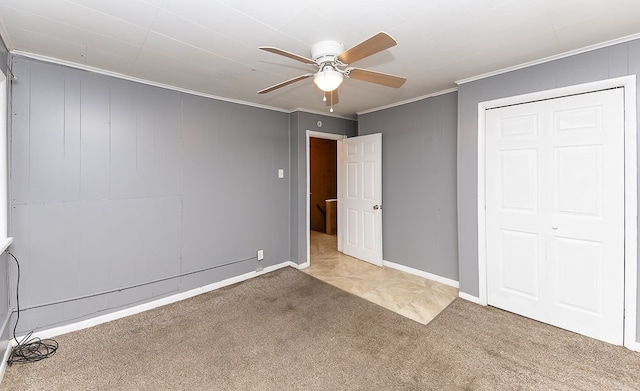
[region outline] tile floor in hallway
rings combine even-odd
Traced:
[[[433,318],[458,296],[458,289],[444,284],[386,267],[379,267],[343,254],[337,251],[337,236],[311,231],[311,264],[303,271],[330,284],[361,297],[423,324],[427,323]]]

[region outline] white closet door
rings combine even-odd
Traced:
[[[486,111],[486,207],[488,304],[611,343],[623,344],[624,276],[624,130],[623,89],[615,89],[506,107]]]

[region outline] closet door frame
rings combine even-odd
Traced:
[[[479,303],[487,306],[487,280],[485,192],[485,141],[486,133],[485,128],[486,110],[498,107],[591,92],[611,88],[624,87],[625,135],[624,157],[625,175],[625,307],[624,334],[624,346],[632,350],[640,350],[640,344],[636,344],[636,325],[637,272],[638,268],[637,243],[638,220],[637,215],[637,163],[636,86],[636,75],[623,77],[515,96],[482,102],[478,103],[478,158],[477,162],[478,172],[477,192],[478,196],[478,241]]]

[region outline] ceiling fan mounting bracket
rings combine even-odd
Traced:
[[[321,68],[323,64],[329,63],[337,65],[338,61],[337,58],[345,49],[343,44],[337,41],[327,41],[321,41],[313,45],[311,49],[312,58]]]
[[[320,73],[327,70],[331,71],[335,71],[340,73],[345,76],[347,76],[346,70],[344,70],[339,66],[343,65],[338,61],[334,62],[329,61],[325,61],[319,65],[319,70],[315,73]]]

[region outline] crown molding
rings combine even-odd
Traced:
[[[611,46],[622,43],[628,42],[640,38],[640,33],[638,33],[592,45],[555,55],[532,61],[513,66],[490,72],[467,78],[455,81],[456,84],[459,85],[483,79],[517,70],[541,64],[568,57]]]
[[[411,103],[425,99],[454,92],[455,92],[459,89],[456,87],[452,88],[425,95],[413,98],[383,106],[378,107],[357,112],[356,115],[361,115],[399,106]]]
[[[50,63],[66,66],[73,68],[130,81],[161,88],[175,91],[197,96],[258,108],[290,114],[293,111],[276,107],[249,102],[236,99],[228,98],[187,89],[130,76],[115,72],[109,71],[99,68],[73,62],[67,61],[23,51],[17,50],[13,50],[9,53],[16,55]]]
[[[328,117],[332,117],[341,119],[357,121],[357,118],[353,117],[346,116],[338,114],[330,113],[319,111],[302,108],[298,107],[290,111],[290,113],[299,112],[304,112],[306,113],[320,115]]]

